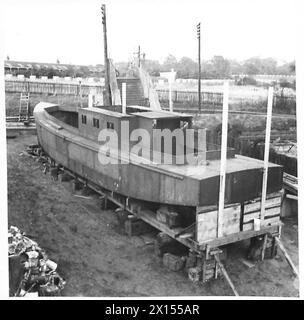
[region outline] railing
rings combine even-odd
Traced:
[[[173,102],[198,102],[198,94],[197,92],[187,91],[172,91],[172,98]],[[223,94],[221,93],[207,92],[201,92],[201,98],[202,104],[222,105],[223,99]],[[157,90],[157,92],[159,96],[159,100],[162,101],[168,101],[169,99],[169,91],[167,90]]]
[[[243,111],[262,112],[266,112],[267,101],[267,97],[261,97],[257,99],[252,98],[234,97],[230,100],[231,111]],[[187,108],[189,111],[198,109],[198,93],[191,91],[180,91],[172,90],[172,98],[175,110],[183,109]],[[296,100],[295,96],[283,96],[279,94],[274,95],[273,108],[276,113],[287,114],[296,114]],[[215,111],[222,110],[223,98],[223,94],[219,92],[201,92],[201,96],[202,110],[206,109]],[[160,102],[168,103],[169,99],[169,90],[157,90]]]
[[[33,81],[29,80],[5,79],[5,91],[11,93],[22,92],[26,92],[38,94],[59,95],[79,95],[86,96],[93,91],[96,94],[102,94],[103,86],[99,84],[89,84],[67,83],[61,83],[53,81]]]

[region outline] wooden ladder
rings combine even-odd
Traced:
[[[19,114],[19,121],[27,121],[29,118],[29,93],[21,93],[20,96]]]

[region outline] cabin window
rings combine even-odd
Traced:
[[[99,128],[99,119],[93,118],[93,127]]]
[[[114,123],[110,122],[107,122],[107,129],[114,129]]]
[[[82,117],[82,123],[85,124],[87,123],[87,116],[85,115],[80,116]]]

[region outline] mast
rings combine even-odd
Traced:
[[[106,18],[106,8],[105,4],[102,4],[101,9],[102,13],[102,17],[104,45],[104,55],[105,75],[105,84],[104,101],[104,105],[108,105],[111,106],[112,104],[110,85],[109,66],[108,54],[107,49],[107,37]]]

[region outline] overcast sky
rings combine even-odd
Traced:
[[[296,0],[268,0],[189,0],[185,1],[155,0],[110,0],[59,0],[48,1],[40,0],[5,0],[4,23],[4,54],[10,56],[11,60],[46,62],[56,62],[57,57],[61,63],[88,64],[103,63],[103,43],[100,7],[102,3],[107,3],[108,52],[115,62],[128,60],[139,44],[148,59],[156,59],[162,62],[171,53],[179,59],[185,55],[197,60],[196,24],[201,21],[202,49],[202,59],[208,59],[215,55],[242,60],[253,56],[272,57],[282,60],[290,61],[295,58],[296,44]]]

